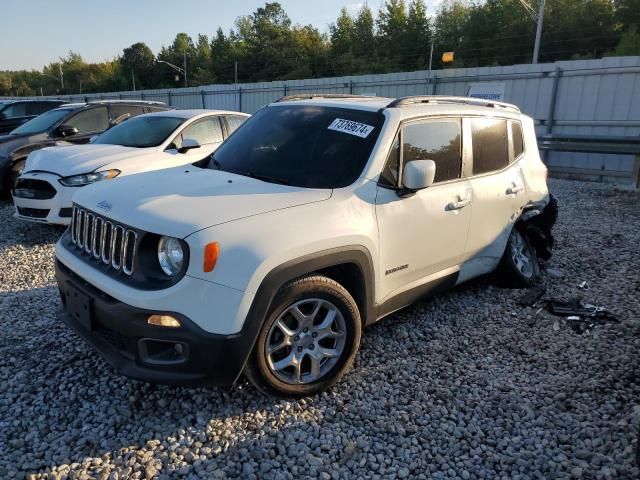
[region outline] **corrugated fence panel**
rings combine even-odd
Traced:
[[[521,65],[428,71],[406,72],[230,85],[212,85],[188,88],[72,95],[57,97],[70,102],[80,102],[103,99],[139,99],[159,101],[178,108],[210,108],[241,111],[253,113],[263,106],[285,95],[309,93],[324,93],[363,94],[392,97],[435,94],[442,95],[466,95],[471,84],[482,82],[504,84],[504,100],[515,104],[536,120],[538,134],[557,133],[595,135],[640,135],[640,57],[612,57],[595,60],[564,61],[553,64]],[[548,165],[602,170],[605,177],[607,171],[632,171],[634,159],[630,156],[550,152],[547,157]],[[557,85],[555,107],[551,101]],[[549,116],[553,114],[551,126]]]

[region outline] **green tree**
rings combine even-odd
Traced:
[[[153,88],[155,58],[154,54],[148,46],[143,42],[138,42],[123,50],[123,54],[120,61],[124,75],[131,77],[133,74],[136,80],[136,85],[138,89]]]
[[[405,49],[406,44],[407,22],[407,17],[406,6],[403,0],[387,0],[379,11],[377,20],[378,36],[378,40],[380,48],[380,55],[386,71],[398,71],[407,57]]]
[[[430,22],[427,16],[426,6],[422,0],[412,0],[409,5],[403,49],[404,49],[404,58],[401,64],[407,69],[413,70],[425,68],[428,64],[431,41],[431,31]]]
[[[187,65],[187,78],[189,78],[190,65],[193,58],[195,58],[196,50],[192,38],[185,33],[178,33],[173,42],[169,47],[163,47],[157,57],[157,59],[171,64],[184,70],[185,60]],[[177,71],[168,65],[161,63],[156,65],[155,74],[157,83],[162,86],[167,87],[180,87],[184,86],[184,74]]]
[[[353,24],[352,52],[356,59],[360,59],[360,65],[357,72],[363,72],[371,68],[375,65],[375,61],[377,53],[374,27],[375,23],[371,9],[365,4],[359,12]]]

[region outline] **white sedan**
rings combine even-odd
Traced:
[[[16,210],[15,216],[20,219],[34,222],[67,225],[70,221],[73,194],[81,187],[100,181],[118,178],[129,175],[194,163],[207,157],[237,128],[250,116],[239,112],[212,110],[172,110],[140,115],[114,127],[94,139],[90,144],[44,148],[31,153],[12,193]]]

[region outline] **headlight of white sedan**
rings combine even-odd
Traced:
[[[180,241],[175,238],[164,236],[160,238],[158,245],[158,260],[161,268],[166,275],[171,276],[178,274],[183,269],[184,255],[184,251]]]
[[[118,176],[122,171],[115,169],[108,170],[88,173],[61,178],[59,181],[62,185],[72,187],[83,186],[94,183],[99,181],[112,179]]]

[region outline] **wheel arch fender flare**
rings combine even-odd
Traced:
[[[243,357],[241,372],[249,357],[275,297],[280,288],[290,281],[308,274],[332,267],[348,264],[353,264],[358,267],[364,283],[364,312],[360,304],[363,323],[368,324],[375,321],[376,310],[375,305],[375,276],[372,257],[368,249],[360,245],[352,245],[315,252],[286,262],[272,269],[263,279],[258,288],[249,310],[242,329],[239,335],[244,337],[242,352],[236,352]]]

